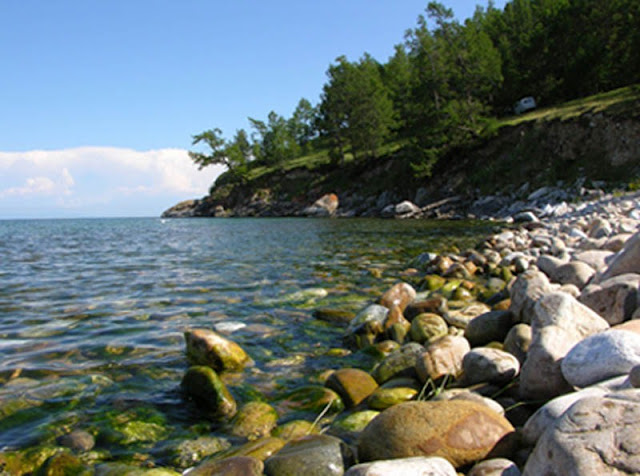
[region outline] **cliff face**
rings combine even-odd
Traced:
[[[626,107],[625,114],[587,113],[564,120],[529,121],[515,126],[501,128],[496,135],[471,149],[454,151],[439,161],[429,179],[418,180],[413,177],[410,158],[394,155],[361,163],[349,163],[340,167],[326,166],[311,170],[304,168],[274,172],[246,184],[228,184],[214,187],[209,195],[199,200],[183,202],[166,211],[162,216],[305,216],[305,209],[326,193],[335,193],[339,198],[338,216],[379,216],[392,205],[410,201],[422,209],[435,210],[437,216],[454,209],[455,215],[465,215],[482,196],[501,197],[505,202],[517,200],[535,188],[552,185],[567,190],[591,181],[626,182],[640,175],[640,101],[631,107]]]

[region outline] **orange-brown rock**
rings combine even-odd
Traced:
[[[417,360],[416,365],[416,371],[421,381],[425,382],[430,379],[434,381],[446,375],[458,376],[462,371],[462,364],[464,355],[470,351],[470,346],[467,340],[461,336],[449,336],[445,336],[430,344]]]
[[[415,289],[410,285],[406,283],[398,283],[384,293],[380,300],[380,305],[381,305],[391,310],[394,306],[398,306],[402,312],[403,312],[410,303],[415,299],[416,293]]]
[[[338,394],[347,408],[353,407],[359,404],[375,391],[378,385],[374,378],[369,374],[363,370],[352,368],[343,368],[332,373],[325,384],[329,388]]]
[[[410,328],[411,324],[404,316],[402,311],[398,305],[393,305],[390,309],[387,319],[384,324],[384,330],[387,331],[392,327],[398,323],[404,329],[406,334]]]
[[[514,429],[506,419],[492,410],[475,402],[453,400],[436,402],[430,401],[408,402],[391,407],[372,420],[362,432],[358,447],[359,458],[362,462],[417,456],[439,456],[445,458],[457,468],[488,457],[508,455],[513,449]]]

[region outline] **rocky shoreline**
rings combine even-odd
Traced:
[[[439,194],[433,201],[425,189],[419,189],[413,200],[400,199],[398,195],[388,192],[375,196],[365,197],[348,193],[341,197],[333,193],[323,195],[313,203],[291,201],[271,200],[268,195],[256,193],[250,199],[229,208],[208,197],[201,199],[183,201],[162,213],[162,218],[214,217],[218,218],[239,217],[335,217],[340,218],[369,217],[405,219],[474,219],[512,221],[528,221],[567,214],[572,210],[567,203],[606,199],[607,194],[600,188],[606,183],[594,183],[589,189],[584,186],[586,181],[582,179],[569,186],[560,183],[556,186],[546,186],[532,190],[528,182],[509,193],[490,195],[472,195]]]
[[[376,359],[375,367],[329,369],[318,376],[318,385],[302,384],[280,403],[234,395],[226,388],[239,373],[252,371],[250,354],[228,338],[208,329],[191,329],[185,333],[186,357],[191,365],[180,385],[186,399],[192,401],[209,420],[226,428],[229,438],[202,436],[182,443],[161,469],[120,463],[87,464],[84,456],[93,448],[92,436],[77,430],[61,437],[58,444],[69,449],[41,460],[37,474],[154,475],[328,475],[419,475],[466,476],[560,474],[565,475],[640,474],[640,209],[640,193],[613,195],[600,193],[597,200],[542,202],[558,190],[530,192],[521,205],[509,204],[509,217],[517,223],[489,237],[474,249],[438,255],[426,252],[414,258],[398,283],[356,315],[337,309],[315,309],[314,317],[344,328],[344,340],[330,351],[338,357],[360,352]],[[0,474],[9,474],[19,463],[0,454]],[[337,204],[331,197],[311,206],[321,209]],[[293,417],[302,409],[315,415],[315,419]]]
[[[318,422],[326,434],[308,434],[288,441],[282,448],[257,457],[241,452],[234,457],[202,463],[186,474],[241,474],[230,469],[245,465],[244,474],[279,476],[298,474],[394,475],[429,474],[446,475],[637,474],[640,470],[640,302],[640,193],[619,196],[606,195],[595,201],[547,207],[542,222],[533,214],[521,228],[506,230],[487,239],[477,250],[439,256],[426,253],[416,258],[407,273],[421,290],[406,282],[398,283],[347,323],[344,343],[351,349],[376,349],[382,358],[371,371],[345,367],[325,374],[325,388],[333,392],[325,410],[338,400],[348,415]],[[216,346],[205,346],[211,353]]]

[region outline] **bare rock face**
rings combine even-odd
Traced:
[[[561,361],[574,345],[590,335],[609,328],[608,323],[593,311],[568,294],[560,292],[555,292],[543,296],[535,306],[532,321],[532,339],[526,359],[521,370],[520,391],[522,398],[533,399],[549,399],[572,390],[570,385],[566,381],[561,370]]]
[[[447,401],[416,401],[399,404],[384,411],[370,422],[361,434],[358,449],[359,458],[363,462],[417,456],[440,456],[446,459],[455,467],[460,467],[485,458],[491,455],[510,451],[514,429],[505,418],[483,405],[474,402],[457,400]]]
[[[556,475],[571,476],[592,476],[603,475],[620,476],[640,473],[640,390],[633,389],[614,393],[603,396],[594,396],[581,399],[569,408],[542,436],[528,460],[524,470],[524,476]]]
[[[186,200],[177,204],[163,212],[162,215],[163,218],[186,218],[195,216],[195,212],[196,208],[199,203],[199,200]]]

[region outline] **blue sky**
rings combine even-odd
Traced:
[[[179,200],[203,196],[220,169],[196,170],[186,155],[193,134],[217,126],[230,138],[238,128],[248,128],[247,116],[264,119],[271,110],[288,117],[301,97],[317,103],[329,64],[342,53],[354,61],[365,52],[385,62],[407,29],[413,27],[428,2],[412,0],[234,1],[201,0],[0,0],[0,218],[37,217],[157,215]],[[478,1],[445,1],[460,20],[472,15]]]

